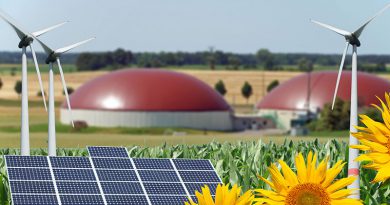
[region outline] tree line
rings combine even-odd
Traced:
[[[338,66],[341,59],[341,55],[294,53],[273,53],[267,49],[259,49],[256,53],[240,54],[230,52],[226,52],[212,48],[204,51],[194,52],[134,52],[120,48],[114,51],[102,52],[88,52],[64,54],[61,59],[64,64],[76,64],[79,71],[81,70],[117,69],[132,65],[138,67],[150,68],[152,67],[156,68],[172,66],[178,67],[192,65],[203,65],[212,70],[217,68],[218,66],[224,69],[238,70],[239,69],[255,69],[278,70],[287,70],[292,68],[288,66],[294,66],[301,65],[303,61],[310,65],[331,66]],[[382,72],[386,71],[386,64],[390,63],[390,55],[359,55],[359,70],[373,72]],[[20,52],[0,52],[0,63],[20,63]],[[44,62],[46,55],[42,53],[37,53],[39,62]],[[350,66],[350,58],[347,56],[345,65]],[[299,66],[299,70],[305,69]]]

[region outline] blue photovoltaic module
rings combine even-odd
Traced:
[[[194,199],[195,192],[200,191],[204,185],[208,185],[213,196],[216,188],[221,181],[209,160],[175,159],[148,159],[130,158],[125,147],[88,147],[89,157],[56,157],[34,156],[5,156],[10,187],[12,203],[16,205],[23,204],[38,204],[42,205],[67,204],[112,204],[118,205],[122,204],[149,205],[181,205],[190,198]]]

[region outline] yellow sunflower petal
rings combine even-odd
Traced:
[[[296,175],[291,169],[283,160],[279,160],[279,163],[281,166],[283,174],[288,183],[289,186],[296,186],[294,185],[298,184],[298,179]]]
[[[345,187],[353,183],[356,179],[356,177],[352,176],[351,177],[343,178],[339,180],[338,180],[334,183],[328,187],[326,189],[328,193],[332,193]]]
[[[302,154],[300,152],[295,158],[295,163],[297,170],[298,179],[300,183],[308,182],[307,181],[307,171],[305,163],[305,161]]]
[[[378,172],[376,176],[372,182],[374,183],[382,181],[385,181],[390,178],[390,163],[388,163],[386,164],[380,168],[379,167]]]

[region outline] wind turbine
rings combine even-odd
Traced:
[[[60,60],[61,55],[67,52],[72,49],[73,49],[96,38],[92,38],[56,50],[52,49],[40,40],[36,38],[36,40],[40,43],[44,50],[47,55],[46,64],[49,64],[49,97],[48,102],[49,100],[48,119],[48,156],[56,156],[56,147],[55,124],[55,119],[54,96],[54,82],[53,67],[53,63],[57,62],[59,70],[66,99],[69,111],[71,116],[71,107],[68,93],[63,71]],[[74,128],[74,123],[71,117],[71,123]]]
[[[41,77],[39,67],[37,60],[35,51],[32,45],[34,38],[42,35],[49,31],[50,31],[68,22],[61,23],[42,30],[32,33],[27,32],[12,19],[2,12],[0,12],[0,17],[4,19],[15,31],[20,39],[18,46],[20,48],[22,48],[22,83],[21,102],[22,106],[21,111],[21,155],[30,155],[29,134],[29,127],[28,104],[28,88],[27,69],[27,65],[26,48],[30,47],[36,70],[40,87],[44,105],[46,112],[47,110],[44,89],[43,89]]]
[[[357,132],[355,126],[358,125],[358,119],[357,112],[358,106],[357,83],[357,49],[361,44],[359,38],[365,28],[371,21],[390,7],[390,3],[381,10],[371,18],[367,21],[354,32],[350,32],[340,29],[334,27],[317,21],[311,20],[312,22],[330,30],[331,30],[344,37],[346,41],[345,47],[341,61],[337,78],[335,90],[332,105],[332,111],[334,106],[334,105],[337,94],[341,74],[344,64],[345,57],[348,50],[349,45],[352,45],[353,49],[352,54],[352,72],[351,91],[350,124],[350,132]],[[347,188],[355,189],[353,197],[356,198],[360,198],[360,194],[359,190],[360,186],[359,171],[359,162],[354,161],[360,152],[356,149],[349,148],[348,174],[350,176],[355,176],[358,178]],[[349,143],[350,145],[354,145],[358,144],[358,140],[351,135],[350,134]]]

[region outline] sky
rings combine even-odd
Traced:
[[[154,52],[167,51],[206,51],[211,46],[218,50],[239,53],[254,53],[261,48],[268,48],[271,52],[284,53],[314,53],[341,54],[344,47],[345,38],[311,23],[310,18],[350,31],[354,31],[369,18],[390,2],[382,0],[230,0],[32,0],[0,0],[0,9],[9,15],[31,32],[65,21],[71,21],[64,26],[44,35],[41,39],[53,48],[58,48],[92,37],[97,39],[74,50],[74,52],[91,51],[105,51],[120,48],[137,52],[144,51]],[[363,54],[390,54],[390,8],[370,24],[360,38],[362,45],[357,51]],[[18,51],[18,38],[12,29],[4,21],[0,21],[0,51]],[[38,50],[43,50],[36,46]]]

